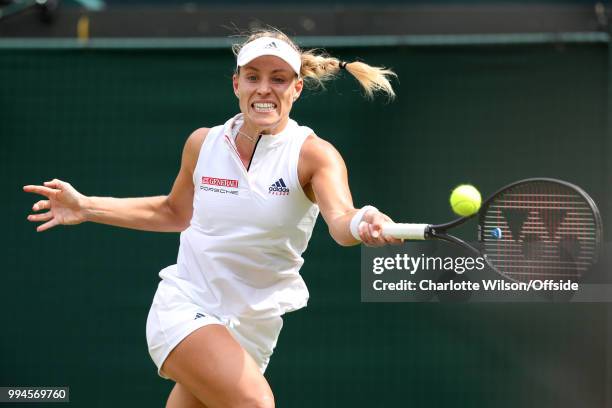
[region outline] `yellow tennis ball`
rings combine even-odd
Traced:
[[[455,213],[461,216],[468,216],[474,214],[479,210],[481,203],[481,196],[479,191],[474,186],[465,184],[466,185],[460,185],[453,190],[449,200],[452,208]]]

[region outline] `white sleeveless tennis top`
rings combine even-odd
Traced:
[[[264,318],[278,316],[305,306],[309,296],[307,288],[299,273],[304,259],[300,256],[306,248],[320,209],[306,197],[299,182],[297,169],[301,147],[307,137],[314,132],[290,119],[283,132],[276,135],[262,135],[257,145],[248,171],[240,160],[235,143],[235,131],[243,121],[241,113],[225,123],[210,130],[202,146],[193,176],[194,188],[193,216],[188,228],[181,233],[177,265],[160,271],[160,277],[179,288],[195,302],[211,313],[227,317],[247,317]]]

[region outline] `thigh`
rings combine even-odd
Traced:
[[[273,396],[269,386],[255,362],[233,337],[225,327],[220,325],[210,325],[199,328],[180,342],[168,356],[162,366],[163,373],[186,388],[202,402],[207,408],[244,406],[263,407],[274,407]]]
[[[232,335],[238,342],[249,354],[257,364],[262,374],[267,367],[274,349],[275,348],[283,325],[283,321],[281,317],[274,317],[265,319],[249,319],[243,318],[239,320],[239,324],[229,327],[228,329]]]
[[[178,383],[176,383],[171,392],[167,401],[166,408],[208,408],[200,402],[187,388]]]

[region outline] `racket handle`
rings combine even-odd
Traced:
[[[426,240],[426,233],[429,229],[430,225],[428,224],[397,223],[387,223],[383,225],[383,229],[382,231],[384,235],[388,235],[398,239],[419,240]]]

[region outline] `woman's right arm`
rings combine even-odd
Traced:
[[[35,222],[46,222],[36,228],[41,232],[58,225],[73,225],[87,221],[127,228],[147,231],[170,232],[180,232],[188,227],[192,215],[193,205],[193,174],[201,147],[209,129],[203,127],[193,132],[184,145],[180,170],[169,195],[161,196],[134,198],[90,197],[82,195],[68,183],[57,179],[47,182],[42,186],[32,185],[24,186],[24,191],[40,194],[47,198],[34,204],[33,211],[50,210],[44,213],[28,215],[28,220]]]

